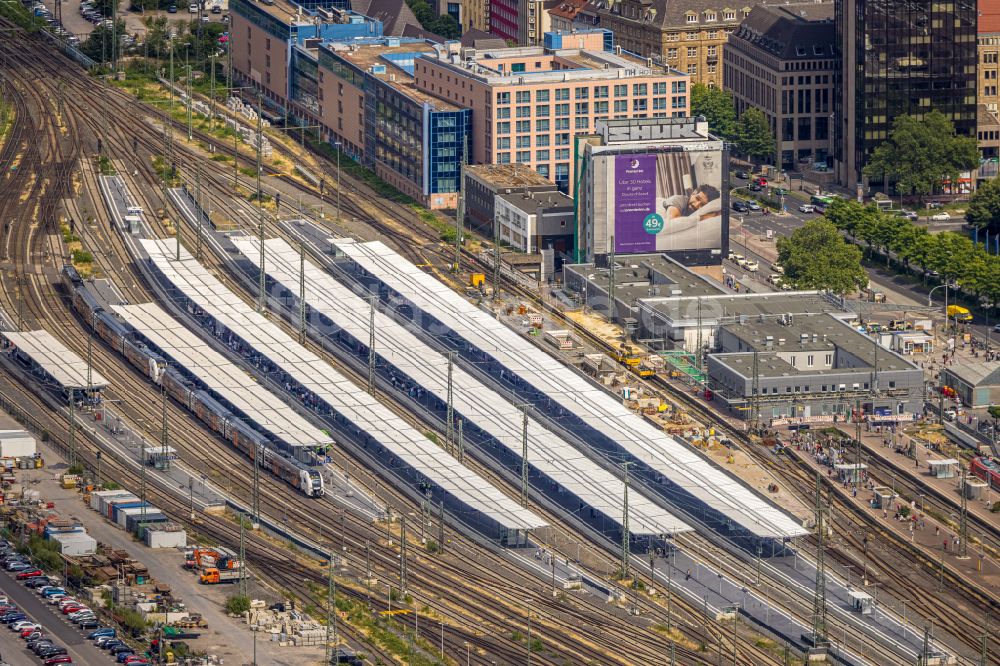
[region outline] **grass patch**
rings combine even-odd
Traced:
[[[214,155],[210,158],[212,161],[221,162],[231,162],[232,158],[227,155],[219,153]]]
[[[103,155],[98,157],[98,165],[101,175],[110,176],[114,175],[117,173],[109,158]]]
[[[36,32],[45,24],[27,8],[19,2],[13,0],[9,2],[0,2],[0,15],[10,20],[20,27],[31,33]]]

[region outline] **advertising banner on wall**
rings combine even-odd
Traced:
[[[647,154],[620,154],[603,158],[605,170],[611,170],[610,178],[597,179],[596,183],[609,183],[614,192],[595,193],[595,204],[602,200],[607,203],[608,231],[614,233],[615,253],[644,253],[666,251],[712,249],[721,247],[723,222],[722,171],[721,150],[676,150]]]

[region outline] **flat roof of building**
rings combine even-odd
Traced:
[[[624,483],[555,434],[534,417],[529,417],[528,433],[531,464],[543,474],[612,520],[620,520]],[[386,314],[375,311],[375,327],[379,335],[378,352],[383,359],[444,403],[448,400],[448,359]],[[522,413],[508,398],[499,394],[456,365],[452,369],[454,409],[470,424],[481,429],[516,456],[521,454]],[[307,259],[305,265],[306,301],[311,311],[321,313],[356,340],[367,341],[370,333],[369,306],[366,300]],[[669,534],[691,530],[689,526],[636,491],[630,498],[630,529],[636,534]],[[299,284],[300,252],[282,239],[276,238],[265,241],[267,253],[266,269],[270,277],[287,289],[296,290]],[[241,254],[256,267],[259,263],[260,244],[256,237],[232,239]]]
[[[707,506],[754,535],[765,538],[789,538],[809,533],[798,522],[733,475],[704,458],[689,445],[627,409],[620,400],[543,350],[531,344],[512,329],[403,257],[381,242],[359,243],[350,239],[334,238],[330,241],[337,249],[422,311],[433,317],[469,343],[493,357],[504,367],[569,412],[578,415],[582,422],[615,443],[630,456],[642,462],[691,495],[698,502],[689,509],[696,513]]]
[[[383,37],[345,42],[326,42],[322,46],[340,57],[415,100],[430,103],[436,110],[447,111],[459,110],[463,108],[446,100],[421,91],[414,84],[414,76],[399,65],[399,61],[394,61],[391,56],[404,56],[410,54],[421,56],[435,53],[431,43],[424,40],[389,37]],[[384,72],[373,71],[373,66],[382,65],[386,68]]]
[[[131,305],[113,305],[112,309],[171,360],[192,374],[211,390],[256,423],[258,427],[291,447],[318,447],[333,443],[333,439],[288,406],[277,396],[154,303]]]
[[[785,323],[774,319],[752,319],[744,323],[724,324],[720,328],[737,337],[752,351],[757,349],[759,361],[762,352],[770,358],[771,353],[786,352],[843,350],[858,358],[869,368],[874,367],[876,352],[876,341],[829,314],[808,314],[789,317]],[[918,369],[915,365],[894,352],[880,345],[877,353],[878,371],[894,371]],[[797,369],[777,359],[773,363],[782,372],[819,374],[842,373],[850,369],[841,367],[826,370],[808,369]],[[752,359],[753,354],[744,354]]]
[[[616,255],[615,284],[616,296],[626,295],[630,298],[641,298],[665,296],[713,296],[723,294],[723,290],[705,278],[689,270],[664,254],[645,254],[641,255]],[[609,288],[609,269],[596,267],[592,262],[588,264],[575,264],[564,267],[585,277],[594,286],[606,292]]]
[[[953,376],[973,387],[995,383],[1000,384],[1000,362],[994,361],[971,364],[965,363],[953,364],[943,369],[942,372]]]
[[[739,294],[720,294],[704,296],[660,297],[643,298],[641,307],[672,323],[698,318],[699,301],[702,322],[716,323],[741,317],[775,316],[788,314],[795,315],[828,313],[841,318],[856,319],[856,313],[846,312],[826,299],[821,291],[803,291],[799,292],[774,292]]]
[[[615,80],[639,77],[664,76],[686,77],[687,75],[662,64],[650,64],[647,60],[624,53],[620,54],[586,49],[550,49],[543,46],[524,46],[480,51],[455,59],[446,50],[430,58],[434,63],[447,68],[460,75],[472,78],[489,85],[523,85],[594,80]],[[533,71],[500,71],[492,65],[505,60],[522,58],[526,59],[537,58],[541,61],[543,57],[560,61],[558,68]]]
[[[98,372],[91,367],[90,379],[88,383],[88,366],[86,361],[67,348],[57,339],[45,330],[22,332],[2,331],[0,335],[39,366],[64,389],[103,389],[110,383]]]
[[[499,194],[498,197],[513,206],[529,214],[541,215],[547,211],[554,209],[574,210],[574,200],[565,194],[557,191],[551,192],[507,193]]]
[[[553,190],[557,190],[557,185],[527,165],[515,162],[507,164],[491,164],[469,165],[465,166],[465,172],[498,189],[509,188],[544,186]]]
[[[545,521],[500,491],[484,478],[458,461],[378,400],[295,340],[276,324],[257,312],[226,287],[185,249],[180,250],[180,260],[175,260],[174,244],[166,240],[141,239],[141,246],[163,277],[186,298],[283,372],[384,449],[386,456],[412,468],[459,501],[508,529],[533,529],[547,525]]]

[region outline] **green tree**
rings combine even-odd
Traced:
[[[241,595],[233,595],[227,599],[225,606],[227,613],[234,615],[241,615],[250,609],[250,600],[247,596]]]
[[[80,46],[81,51],[96,62],[111,62],[116,38],[120,39],[125,33],[125,22],[117,19],[115,28],[103,25],[97,25],[88,38]],[[121,54],[120,45],[117,52]]]
[[[868,281],[868,277],[861,263],[861,252],[859,248],[846,242],[834,224],[823,218],[814,218],[794,231],[791,236],[779,238],[777,242],[779,261],[786,271],[784,277],[794,288],[828,290],[839,295],[851,293],[863,287]]]
[[[1000,178],[993,178],[982,184],[973,195],[966,212],[966,220],[972,225],[980,229],[988,229],[995,232],[1000,228]]]
[[[696,83],[691,87],[690,100],[691,116],[704,116],[708,122],[710,131],[718,137],[731,141],[737,139],[737,122],[733,98],[731,93],[718,88]]]
[[[906,194],[915,194],[920,198],[935,191],[943,180],[957,181],[960,172],[973,168],[978,164],[978,153],[975,138],[957,136],[952,121],[935,109],[922,118],[906,115],[896,117],[889,138],[877,147],[862,172],[869,178],[895,182],[897,191]]]
[[[775,149],[775,140],[770,126],[763,112],[759,108],[751,107],[740,116],[737,131],[736,143],[739,151],[754,160],[761,161],[766,161],[773,157]]]

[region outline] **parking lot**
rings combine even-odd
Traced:
[[[74,625],[53,606],[45,603],[34,591],[25,587],[23,583],[15,579],[15,574],[6,572],[0,573],[0,587],[11,603],[36,623],[42,625],[43,631],[55,644],[64,646],[75,664],[97,665],[114,663],[111,657],[97,648],[85,638],[86,631],[79,629]],[[27,649],[25,643],[4,624],[0,629],[0,654],[6,662],[12,666],[37,666],[44,662]]]

